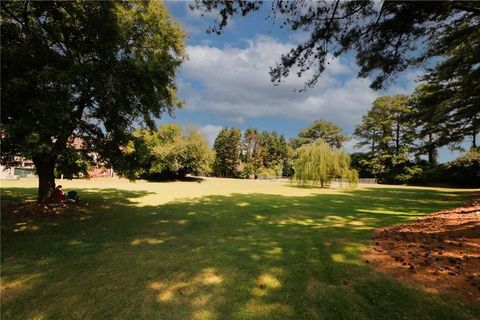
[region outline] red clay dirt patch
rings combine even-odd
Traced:
[[[470,206],[442,211],[417,220],[411,223],[385,228],[375,229],[373,237],[374,245],[365,255],[366,262],[376,269],[395,278],[404,283],[419,286],[430,292],[447,294],[458,298],[475,305],[480,305],[480,198],[471,202]]]

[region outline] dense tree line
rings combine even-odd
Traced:
[[[240,129],[234,128],[223,128],[218,135],[214,144],[215,159],[213,169],[214,174],[221,177],[254,178],[291,177],[300,184],[310,183],[317,183],[322,186],[328,185],[331,179],[340,178],[347,182],[355,182],[358,177],[356,171],[350,170],[350,158],[341,148],[348,137],[343,134],[341,129],[330,122],[323,120],[316,120],[308,127],[300,131],[297,138],[292,138],[288,143],[283,135],[279,135],[274,131],[260,131],[255,128],[248,128],[242,133]]]
[[[478,164],[480,158],[475,135],[478,135],[477,122],[480,110],[473,107],[465,107],[463,103],[458,105],[454,94],[444,87],[451,85],[438,82],[426,82],[417,87],[411,95],[382,96],[376,99],[355,130],[354,135],[357,141],[357,147],[368,151],[354,153],[349,156],[342,151],[343,144],[351,138],[343,134],[341,129],[329,121],[317,120],[299,132],[298,136],[287,141],[284,136],[271,132],[250,128],[243,132],[236,128],[223,128],[214,143],[215,159],[212,172],[215,176],[242,178],[292,177],[301,183],[317,181],[320,185],[324,185],[334,178],[340,178],[346,181],[356,181],[358,175],[363,178],[375,178],[381,183],[406,184],[444,184],[476,186],[480,183]],[[452,149],[461,150],[461,144],[471,140],[471,151],[454,161],[446,164],[437,164],[438,149],[446,146]],[[348,171],[351,167],[355,169],[355,173]]]
[[[213,170],[215,175],[223,177],[249,178],[268,177],[280,177],[284,175],[291,175],[292,161],[291,159],[292,151],[283,135],[280,135],[275,132],[264,131],[260,132],[254,128],[248,128],[242,133],[238,128],[223,128],[219,133],[214,143],[215,159]]]
[[[357,126],[354,134],[358,140],[357,146],[369,150],[364,153],[352,154],[353,164],[363,177],[374,177],[385,183],[412,183],[425,184],[429,183],[467,185],[479,185],[478,148],[476,140],[477,130],[477,120],[480,114],[480,108],[468,107],[468,100],[460,103],[454,98],[455,93],[449,92],[447,86],[437,82],[427,82],[417,87],[411,96],[397,96],[377,98],[362,119],[362,123]],[[467,143],[471,141],[469,152],[455,161],[441,165],[437,164],[438,149],[446,146],[452,149],[461,150],[461,143]],[[457,175],[452,168],[456,168],[459,172],[463,172],[464,180],[453,177]],[[470,174],[464,173],[469,170]]]
[[[159,180],[183,178],[188,174],[208,174],[213,160],[213,154],[208,145],[208,141],[201,135],[195,127],[182,127],[176,124],[168,124],[160,126],[156,131],[141,129],[135,131],[133,137],[123,149],[122,162],[118,162],[117,170],[120,169],[128,178],[133,179],[142,178],[150,180]]]

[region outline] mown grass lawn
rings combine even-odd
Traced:
[[[469,192],[447,189],[392,187],[364,187],[348,191],[297,188],[283,183],[221,179],[208,179],[202,182],[152,183],[108,179],[100,180],[62,182],[64,190],[79,190],[82,203],[78,208],[79,212],[54,217],[2,216],[1,229],[1,273],[2,290],[1,319],[313,319],[479,319],[480,310],[451,298],[408,287],[374,272],[363,261],[359,253],[369,245],[372,228],[405,222],[416,217],[461,204],[468,196]],[[34,199],[36,192],[34,179],[1,183],[2,201]]]

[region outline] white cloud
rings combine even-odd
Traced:
[[[295,44],[283,43],[266,36],[258,36],[252,40],[248,40],[244,48],[227,47],[219,48],[207,45],[187,46],[188,59],[183,66],[179,86],[181,95],[186,102],[185,110],[194,111],[212,111],[225,119],[241,122],[248,118],[273,117],[288,120],[312,121],[316,119],[326,119],[342,127],[347,133],[351,133],[355,125],[361,121],[361,116],[370,108],[372,101],[380,94],[369,89],[370,79],[356,79],[357,67],[351,62],[329,57],[327,68],[315,87],[299,94],[298,89],[302,89],[305,81],[312,74],[305,74],[301,79],[294,73],[277,87],[272,85],[268,71],[270,67],[280,60],[281,55],[289,51]]]
[[[198,129],[201,134],[206,138],[209,143],[210,146],[213,146],[215,139],[222,128],[221,126],[217,126],[209,124],[207,124],[207,125],[199,127]]]
[[[289,35],[288,39],[292,42],[297,44],[306,42],[307,41],[310,39],[310,35],[311,35],[309,32],[301,30],[296,30]]]
[[[351,139],[345,143],[343,147],[346,152],[352,154],[350,153],[361,152],[368,152],[369,150],[369,148],[365,146],[361,147],[356,147],[356,146],[359,142],[359,140],[354,137],[351,137]]]

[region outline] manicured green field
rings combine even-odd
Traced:
[[[220,179],[208,179],[202,182],[149,183],[141,181],[133,183],[123,180],[108,179],[84,181],[62,181],[65,190],[79,190],[82,203],[77,213],[49,217],[1,216],[2,319],[317,319],[480,319],[480,310],[451,298],[421,291],[387,278],[373,271],[362,260],[359,253],[369,245],[372,228],[405,222],[416,217],[461,204],[469,195],[466,191],[447,189],[365,186],[352,191],[305,189],[275,182]],[[2,201],[35,199],[35,180],[1,181]]]

